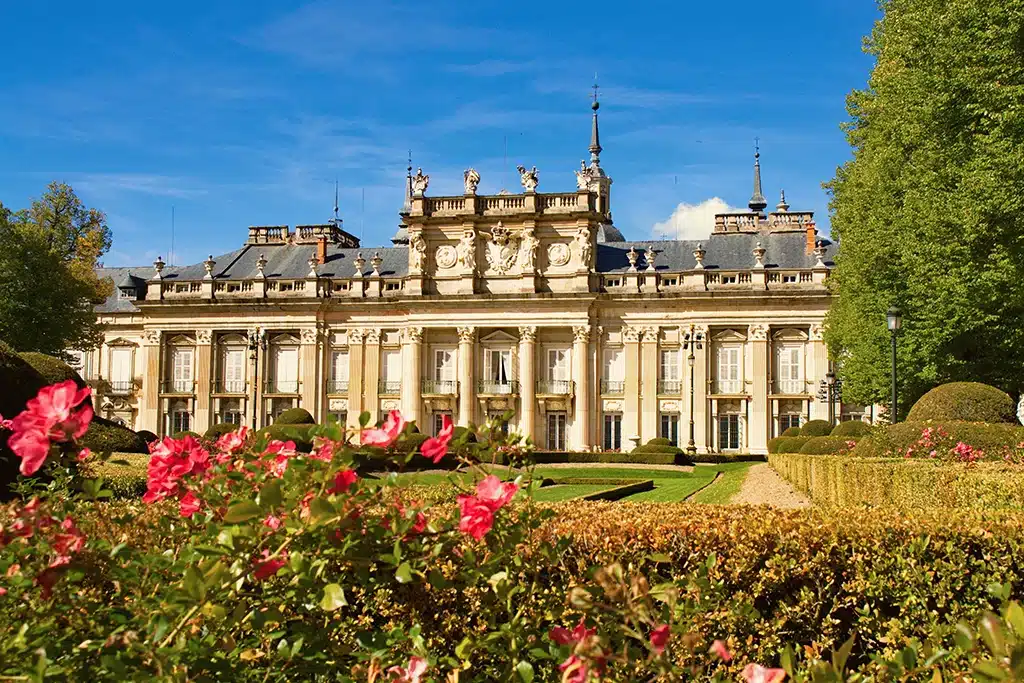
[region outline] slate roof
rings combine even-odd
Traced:
[[[123,299],[119,297],[119,288],[123,286],[129,287],[133,286],[141,290],[146,280],[155,274],[155,268],[151,267],[99,268],[96,271],[97,277],[101,279],[109,277],[116,284],[112,292],[105,301],[94,308],[97,313],[131,312],[139,310],[132,299]]]

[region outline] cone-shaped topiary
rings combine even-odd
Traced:
[[[1016,423],[1015,403],[1008,394],[992,386],[974,382],[955,382],[938,386],[929,391],[916,402],[907,417],[908,422],[921,422],[929,420],[947,420],[968,422],[1005,423]]]

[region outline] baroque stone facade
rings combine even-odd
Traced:
[[[600,166],[595,107],[589,165],[582,163],[575,192],[538,193],[536,169],[523,170],[523,194],[478,195],[479,173],[467,170],[464,196],[428,197],[429,175],[410,172],[400,226],[391,246],[366,249],[335,220],[324,226],[252,226],[241,249],[191,266],[106,269],[118,292],[97,309],[108,330],[104,347],[81,354],[82,371],[101,388],[101,409],[137,428],[168,434],[186,429],[201,432],[218,421],[265,426],[282,410],[301,405],[321,421],[334,417],[354,426],[363,410],[375,421],[397,407],[431,434],[444,413],[463,425],[511,415],[506,428],[531,437],[538,446],[557,450],[628,449],[662,435],[686,448],[692,418],[694,446],[701,451],[765,452],[768,439],[794,424],[829,415],[829,406],[817,397],[829,367],[820,328],[831,297],[825,287],[835,246],[817,239],[811,212],[791,212],[782,201],[776,212],[765,214],[760,207],[716,217],[715,232],[704,241],[627,241],[611,221],[611,179]]]

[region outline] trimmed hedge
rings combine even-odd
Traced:
[[[655,438],[648,441],[645,445],[650,446],[673,446],[670,440],[666,438]]]
[[[999,389],[985,384],[973,382],[953,382],[935,387],[919,399],[910,410],[906,420],[916,422],[931,420],[1000,423],[1017,423],[1015,403],[1009,395]]]
[[[736,462],[764,462],[767,460],[766,456],[757,454],[710,453],[698,453],[691,459],[696,463],[719,464],[724,464]]]
[[[831,432],[831,436],[835,437],[839,436],[848,437],[862,437],[870,434],[872,426],[860,420],[849,420],[838,423]]]
[[[654,490],[655,486],[654,481],[649,479],[629,483],[610,489],[589,494],[581,497],[582,500],[593,501],[616,501],[631,495],[642,492]]]
[[[956,508],[981,512],[999,509],[1024,510],[1024,466],[985,462],[972,465],[923,459],[862,458],[847,456],[796,454],[775,454],[768,457],[772,467],[797,488],[805,493],[817,504],[844,507],[861,505],[884,506],[910,510],[929,508]]]
[[[570,463],[623,463],[672,465],[677,464],[677,455],[667,453],[637,453],[593,452],[563,452],[537,451],[532,454],[533,461],[539,464]]]
[[[202,439],[202,435],[196,432],[189,430],[182,431],[176,432],[171,435],[172,439],[178,440],[182,439],[187,436],[191,436],[193,438],[198,440]]]
[[[923,431],[927,428],[944,430],[953,442],[960,441],[986,453],[986,459],[1001,459],[1005,449],[1011,449],[1024,440],[1024,427],[1001,423],[991,424],[952,421],[946,422],[912,422],[908,421],[873,430],[870,436],[861,439],[852,454],[859,457],[887,457],[902,456],[921,439]]]
[[[312,415],[306,410],[302,408],[293,408],[284,411],[274,421],[274,425],[312,425],[317,423]]]
[[[791,437],[800,436],[800,427],[792,426],[782,432],[780,436],[785,437]]]
[[[806,436],[800,436],[798,437],[778,437],[769,441],[769,452],[772,452],[772,442],[774,442],[775,453],[798,453],[805,443],[814,437]]]
[[[86,432],[79,441],[80,445],[97,453],[112,452],[149,454],[148,444],[142,436],[127,428],[99,416],[94,416]]]
[[[803,454],[836,454],[849,451],[848,442],[855,439],[843,437],[827,436],[829,437],[812,437],[802,446],[799,452]]]
[[[811,437],[817,437],[828,436],[831,434],[833,427],[827,420],[812,420],[805,423],[800,429],[800,436]]]

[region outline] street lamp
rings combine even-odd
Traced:
[[[894,306],[889,308],[886,314],[887,326],[891,334],[891,357],[892,361],[891,370],[891,423],[897,423],[898,396],[897,389],[897,334],[902,326],[902,311],[898,308]]]
[[[841,395],[842,380],[837,378],[834,371],[829,370],[826,374],[824,379],[820,381],[819,386],[818,397],[819,401],[827,403],[828,407],[828,422],[833,425],[837,422],[835,408],[837,403],[841,404],[842,400]]]
[[[695,358],[694,349],[698,350],[702,348],[703,336],[701,332],[695,332],[692,325],[689,331],[684,335],[683,344],[683,349],[688,351],[687,360],[690,374],[689,409],[689,438],[686,450],[690,456],[696,455],[694,412],[694,388]]]
[[[266,331],[258,326],[255,330],[251,330],[248,335],[248,346],[253,369],[252,406],[252,429],[255,431],[257,427],[257,418],[258,412],[257,395],[259,376],[259,366],[258,362],[260,349],[265,351],[267,347]]]

